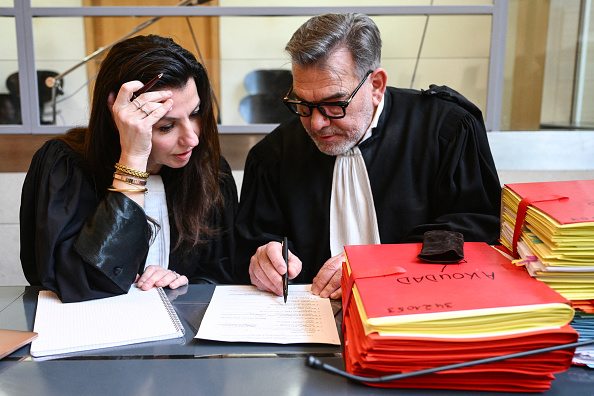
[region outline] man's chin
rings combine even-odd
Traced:
[[[351,149],[355,144],[355,143],[348,141],[343,140],[339,138],[331,140],[324,140],[316,138],[317,139],[313,139],[318,149],[324,154],[332,156],[336,156],[344,153]]]

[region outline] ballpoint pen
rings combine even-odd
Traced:
[[[132,98],[129,100],[132,101],[142,94],[146,92],[155,85],[158,81],[163,75],[163,73],[160,73],[160,74],[151,79],[151,80],[137,91],[133,93]]]
[[[288,241],[287,237],[284,237],[282,244],[282,252],[283,258],[286,264],[287,268],[286,272],[283,276],[283,292],[284,302],[286,303],[288,295],[288,274],[289,266],[288,261],[289,257],[288,248]]]

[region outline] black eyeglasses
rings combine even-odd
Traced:
[[[362,86],[372,71],[368,71],[367,73],[346,101],[322,102],[316,104],[289,98],[293,90],[293,86],[289,91],[283,100],[284,104],[294,113],[302,117],[308,117],[312,115],[313,109],[317,108],[320,113],[327,118],[336,119],[344,118],[346,114],[346,108],[350,103],[358,91]]]

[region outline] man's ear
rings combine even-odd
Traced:
[[[372,72],[372,74],[368,77],[371,81],[372,85],[372,93],[374,106],[378,106],[383,96],[387,86],[387,72],[382,68],[378,68]]]

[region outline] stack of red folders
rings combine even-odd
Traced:
[[[349,373],[370,377],[409,372],[571,343],[577,340],[577,332],[568,325],[574,314],[569,301],[545,284],[538,281],[487,244],[467,242],[464,246],[464,260],[456,264],[436,264],[423,262],[417,258],[422,244],[375,245],[345,246],[346,261],[343,265],[342,287],[343,293],[343,328],[345,344],[345,365]],[[389,387],[538,392],[549,389],[555,373],[565,371],[571,364],[574,350],[558,350],[550,352],[466,367],[372,385]]]

